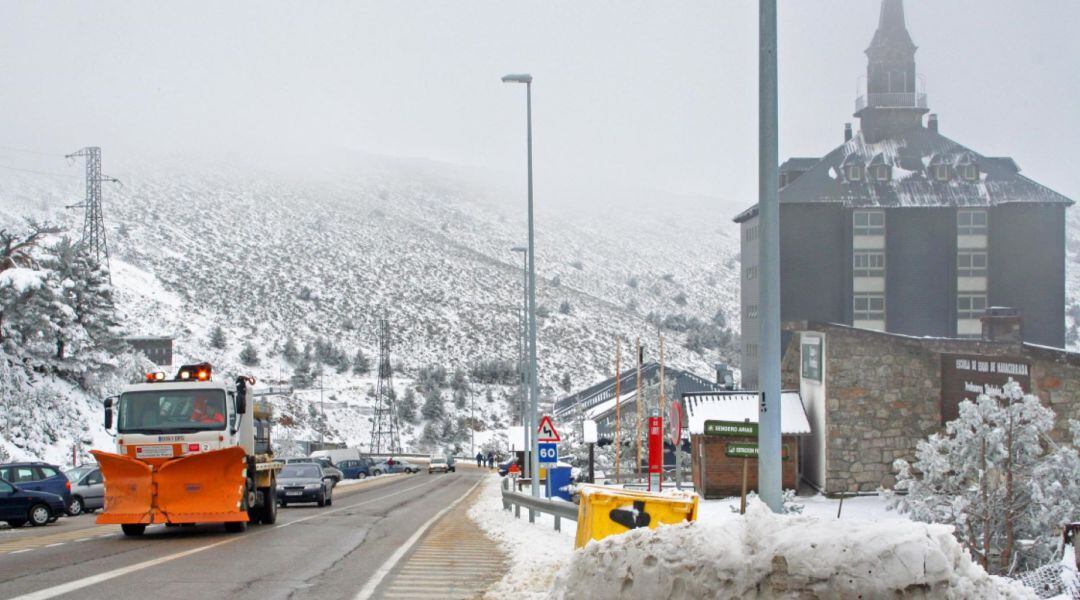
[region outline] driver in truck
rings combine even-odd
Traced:
[[[225,417],[215,402],[211,401],[204,395],[200,395],[194,400],[190,420],[194,422],[209,424],[225,422]]]

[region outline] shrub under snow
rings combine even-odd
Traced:
[[[947,526],[904,521],[870,522],[826,520],[803,516],[774,515],[762,502],[754,501],[743,518],[712,525],[704,522],[637,530],[591,543],[576,553],[558,574],[553,597],[563,599],[664,598],[668,599],[729,598],[1014,598],[1036,598],[1033,592],[1016,582],[990,575],[974,563]]]

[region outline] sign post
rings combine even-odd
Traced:
[[[681,454],[682,412],[680,402],[677,400],[672,403],[671,414],[668,425],[670,438],[674,448],[674,452],[676,469],[676,489],[681,489],[682,470],[681,467]]]
[[[648,462],[648,490],[657,492],[661,491],[662,481],[663,447],[662,419],[658,409],[651,409],[648,426],[648,447],[649,451]]]

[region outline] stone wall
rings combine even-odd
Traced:
[[[826,380],[825,491],[829,494],[876,491],[879,487],[891,487],[895,482],[892,464],[897,457],[912,460],[918,442],[941,430],[941,357],[943,353],[974,354],[989,356],[1019,356],[1031,363],[1031,390],[1056,412],[1057,418],[1052,437],[1059,441],[1069,440],[1068,419],[1080,419],[1080,354],[1016,343],[940,338],[919,338],[858,329],[844,326],[809,323],[789,323],[784,326],[795,331],[813,330],[826,333]],[[798,389],[799,344],[796,337],[785,354],[782,364],[784,387]]]

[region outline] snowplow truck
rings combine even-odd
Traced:
[[[282,464],[273,461],[270,439],[272,412],[269,404],[252,402],[253,377],[238,377],[232,386],[214,381],[210,363],[182,366],[173,380],[161,372],[147,374],[145,382],[125,387],[120,395],[104,400],[104,427],[116,437],[116,453],[94,450],[105,483],[105,505],[96,522],[100,524],[120,524],[126,536],[141,536],[149,524],[173,526],[200,523],[223,523],[228,532],[242,532],[249,523],[274,524],[277,515],[276,478]]]

